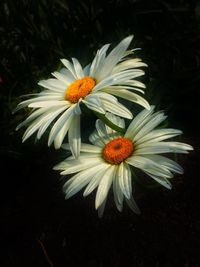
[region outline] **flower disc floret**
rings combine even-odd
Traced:
[[[119,164],[131,155],[132,155],[133,151],[134,151],[134,147],[133,143],[130,139],[122,137],[118,137],[118,138],[112,140],[108,143],[105,146],[102,153],[103,153],[103,156],[104,160],[112,164],[116,164],[115,165]]]
[[[87,76],[81,79],[77,80],[76,80],[66,89],[65,96],[65,100],[67,100],[73,103],[77,103],[79,100],[79,99],[83,98],[89,94],[95,86],[96,82],[92,77]]]

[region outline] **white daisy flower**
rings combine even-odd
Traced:
[[[179,164],[172,160],[164,156],[158,155],[164,153],[188,153],[188,151],[194,149],[189,145],[184,143],[172,141],[168,142],[164,141],[165,140],[181,134],[182,132],[179,130],[168,128],[167,129],[155,128],[167,118],[163,112],[159,112],[153,113],[154,108],[153,106],[148,110],[144,110],[135,117],[129,126],[124,135],[121,135],[107,126],[100,120],[96,120],[96,129],[90,137],[91,144],[81,144],[81,153],[79,159],[75,159],[71,156],[54,167],[55,170],[62,170],[61,175],[65,175],[77,173],[64,184],[64,191],[66,194],[66,198],[70,198],[84,187],[86,186],[83,195],[88,196],[93,190],[97,189],[95,204],[96,210],[97,208],[102,215],[109,190],[112,185],[114,196],[114,200],[118,210],[121,211],[123,206],[123,200],[125,199],[127,203],[134,212],[139,213],[139,210],[132,196],[132,186],[133,182],[131,169],[137,168],[165,187],[171,190],[171,184],[169,180],[172,178],[174,173],[183,174],[183,169]],[[124,120],[109,113],[109,119],[120,127],[124,127]],[[69,149],[69,145],[65,144],[62,148]]]
[[[37,139],[40,139],[51,123],[54,122],[54,124],[50,131],[48,142],[49,147],[54,142],[55,149],[60,147],[68,131],[68,139],[72,153],[77,158],[79,154],[81,141],[80,134],[80,118],[81,112],[80,103],[84,103],[88,108],[99,113],[103,114],[107,111],[122,117],[132,119],[132,113],[123,105],[118,102],[116,96],[129,100],[149,109],[149,104],[144,98],[137,94],[137,92],[144,93],[145,85],[134,79],[144,74],[143,70],[137,69],[147,65],[138,58],[130,59],[126,57],[133,54],[133,50],[126,50],[132,40],[133,36],[129,36],[121,41],[107,56],[106,53],[109,47],[109,44],[104,45],[97,53],[92,63],[83,68],[77,59],[72,58],[72,63],[66,59],[60,59],[65,67],[58,72],[51,73],[55,78],[40,81],[38,84],[46,89],[35,96],[35,97],[20,103],[16,110],[26,107],[34,108],[32,114],[23,122],[17,128],[17,129],[30,123],[30,125],[25,132],[22,139],[24,141],[37,131]]]

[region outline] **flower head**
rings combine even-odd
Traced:
[[[132,196],[132,186],[133,182],[131,169],[135,168],[139,169],[145,173],[157,182],[170,190],[171,184],[169,180],[173,177],[174,173],[183,174],[183,169],[179,164],[165,156],[158,155],[165,153],[188,153],[188,151],[194,149],[189,145],[184,143],[172,141],[163,141],[181,134],[182,132],[179,130],[168,128],[155,128],[167,118],[163,112],[153,112],[155,107],[151,106],[150,110],[143,110],[134,118],[123,136],[106,125],[100,120],[96,120],[96,130],[91,134],[90,139],[92,144],[81,144],[81,153],[79,159],[75,159],[71,156],[53,168],[57,170],[61,170],[61,175],[64,175],[77,173],[65,183],[64,188],[67,198],[72,196],[86,186],[83,195],[87,197],[93,190],[97,188],[95,206],[102,215],[109,190],[113,186],[115,204],[120,212],[122,210],[124,198],[134,212],[138,213],[139,210]],[[112,114],[108,114],[109,119],[120,127],[124,127],[124,120]],[[69,149],[69,145],[65,144],[62,148]]]
[[[88,108],[102,114],[106,112],[110,112],[119,116],[130,119],[132,118],[132,114],[124,105],[120,104],[115,96],[123,98],[136,103],[148,109],[149,109],[149,104],[144,98],[137,94],[137,92],[144,93],[143,88],[145,88],[144,84],[134,79],[145,73],[137,67],[147,66],[138,58],[126,58],[133,54],[133,50],[126,50],[134,37],[130,36],[121,41],[107,56],[106,54],[110,44],[104,45],[97,53],[92,63],[83,68],[77,59],[72,58],[72,63],[66,59],[60,59],[65,67],[58,72],[51,73],[55,78],[40,81],[39,85],[46,88],[34,97],[19,104],[16,110],[26,107],[33,108],[33,111],[29,117],[17,127],[17,129],[25,125],[30,124],[23,136],[23,141],[29,138],[33,133],[37,132],[37,139],[40,139],[49,126],[54,123],[50,131],[48,142],[49,147],[54,142],[55,149],[60,147],[67,133],[70,146],[72,152],[75,157],[79,156],[81,143],[80,132],[80,120],[81,110],[80,103],[84,103]]]

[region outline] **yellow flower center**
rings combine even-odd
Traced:
[[[96,81],[92,78],[88,76],[85,77],[81,79],[77,80],[76,80],[66,89],[65,96],[65,100],[67,100],[73,103],[74,103],[78,102],[80,98],[83,98],[89,94],[92,90],[96,84]]]
[[[108,162],[115,165],[119,164],[131,155],[134,151],[134,145],[132,141],[130,139],[122,137],[120,137],[113,140],[112,140],[108,143],[107,143],[103,149],[102,154],[104,159]]]

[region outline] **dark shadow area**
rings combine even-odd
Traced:
[[[200,1],[179,0],[171,1],[154,0],[105,1],[58,0],[50,1],[46,0],[24,1],[1,0],[0,5],[0,52],[1,56],[0,71],[0,145],[1,167],[0,266],[5,267],[17,266],[24,267],[65,267],[90,266],[101,267],[105,266],[120,267],[196,267],[200,266],[200,216],[199,207],[200,201],[199,163],[199,153],[200,46]],[[78,57],[83,66],[90,62],[99,48],[106,43],[117,43],[128,34],[134,34],[133,48],[139,47],[143,49],[136,52],[148,65],[143,81],[147,85],[146,98],[159,109],[164,109],[168,115],[169,127],[183,130],[184,134],[180,137],[180,141],[193,145],[195,150],[188,155],[178,157],[179,163],[184,167],[185,173],[181,176],[177,175],[172,182],[174,188],[170,191],[160,188],[148,191],[140,188],[136,192],[135,198],[142,212],[139,217],[125,206],[122,214],[117,212],[111,194],[106,207],[104,217],[99,219],[94,208],[94,194],[84,199],[80,193],[66,202],[62,190],[63,181],[57,172],[53,171],[52,167],[66,157],[63,151],[58,151],[47,147],[47,134],[37,143],[34,136],[22,144],[21,140],[24,130],[15,131],[16,126],[26,117],[28,111],[24,110],[13,115],[12,111],[21,100],[20,96],[39,91],[38,80],[50,78],[50,73],[60,68],[60,58]],[[85,138],[93,127],[96,118],[85,116],[82,122]]]

